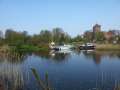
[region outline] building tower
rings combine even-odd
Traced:
[[[97,41],[96,40],[96,34],[97,32],[101,32],[101,25],[97,24],[96,23],[93,27],[93,42]]]
[[[95,33],[96,32],[100,32],[101,30],[101,25],[97,24],[96,23],[93,27],[93,32]]]

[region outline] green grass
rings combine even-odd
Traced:
[[[21,46],[16,46],[16,51],[22,51],[27,52],[28,50],[28,52],[41,51],[48,51],[49,49],[49,48],[42,46],[44,47],[40,47],[31,45],[19,45]]]
[[[97,43],[96,48],[96,50],[111,50],[120,51],[120,45],[118,44],[100,44],[98,45]]]

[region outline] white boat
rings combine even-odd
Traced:
[[[52,42],[49,46],[50,46],[50,49],[55,50],[68,50],[74,47],[72,46],[74,45],[65,45],[67,44],[60,45],[56,45]]]
[[[61,50],[68,50],[72,48],[74,46],[70,45],[64,45],[66,44],[63,45],[55,46],[56,49]]]

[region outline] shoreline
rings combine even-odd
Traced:
[[[40,52],[45,52],[50,50],[49,47],[41,46],[40,47],[38,46],[24,45],[19,46],[21,47],[14,46],[16,47],[12,47],[7,45],[2,45],[4,46],[0,46],[0,53],[3,52],[1,53],[6,53],[10,51],[17,51],[28,52],[26,51],[30,52],[28,51],[33,52],[35,51]],[[120,51],[120,44],[96,44],[95,47],[96,45],[95,50],[98,51]]]
[[[103,51],[107,50],[105,51],[110,51],[115,50],[116,51],[120,51],[120,44],[96,44],[96,49],[95,50]]]

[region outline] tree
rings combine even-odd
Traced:
[[[71,38],[68,34],[63,31],[63,29],[59,28],[54,28],[52,32],[52,40],[57,43],[68,43],[69,42]]]
[[[118,40],[117,40],[120,45],[120,36],[118,36]]]
[[[83,41],[83,38],[79,35],[78,35],[71,40],[74,42],[78,42]]]
[[[4,43],[4,38],[3,33],[4,32],[0,31],[0,45],[3,45]]]
[[[60,28],[54,28],[52,32],[53,40],[54,42],[58,43],[59,42],[62,35],[64,33],[62,29]]]
[[[95,41],[98,42],[103,42],[105,39],[104,33],[102,32],[96,32],[95,35]]]
[[[92,42],[93,40],[93,32],[89,31],[86,31],[84,34],[84,41],[87,42]]]
[[[46,30],[42,30],[40,33],[40,38],[41,42],[46,43],[47,43],[51,42],[52,38],[52,33],[50,31]]]
[[[24,44],[25,42],[25,40],[27,36],[26,37],[26,32],[18,32],[11,29],[7,29],[5,33],[5,37],[6,43],[13,45],[20,44]]]

